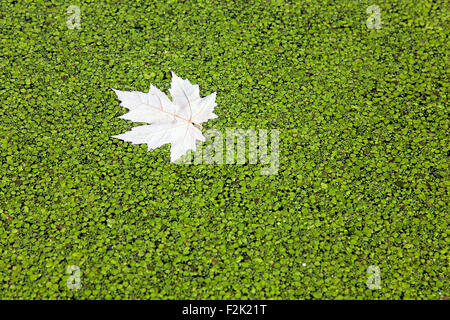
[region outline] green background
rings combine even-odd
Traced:
[[[1,1],[0,126],[0,299],[401,299],[448,299],[448,188],[448,48],[448,5],[443,1],[130,1],[104,1]],[[202,97],[217,91],[217,118],[205,123],[205,128],[279,129],[280,168],[276,175],[260,175],[261,164],[227,165],[170,165],[169,145],[146,153],[146,145],[134,145],[111,137],[139,125],[117,118],[126,112],[111,89],[147,91],[151,83],[166,92],[170,86],[171,72],[200,86]],[[375,4],[381,8],[382,29],[368,29],[366,7]],[[81,289],[72,291],[66,286],[68,265],[77,265],[81,271]],[[366,286],[369,265],[380,266],[382,288],[372,291]],[[68,29],[68,5],[81,6],[81,29]]]

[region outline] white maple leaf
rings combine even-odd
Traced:
[[[215,92],[201,99],[198,85],[192,85],[189,80],[183,80],[172,71],[172,82],[169,91],[173,100],[168,99],[167,95],[151,84],[148,93],[133,91],[121,91],[113,89],[121,103],[129,112],[119,117],[136,122],[145,122],[149,124],[132,128],[131,130],[113,137],[136,144],[147,144],[148,151],[169,143],[171,144],[171,162],[175,162],[179,158],[186,154],[188,150],[196,151],[196,140],[205,141],[205,137],[197,126],[201,127],[201,123],[217,117],[213,112],[216,105],[215,98]]]

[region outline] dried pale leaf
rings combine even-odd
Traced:
[[[173,101],[169,99],[167,95],[151,84],[148,94],[135,91],[121,91],[113,89],[122,105],[130,111],[119,117],[136,122],[145,122],[150,124],[136,127],[131,130],[112,137],[136,144],[147,144],[148,150],[158,148],[167,143],[171,143],[171,162],[175,162],[179,158],[186,154],[188,150],[196,150],[196,140],[205,141],[204,137],[199,129],[194,126],[218,117],[213,112],[216,105],[215,100],[216,92],[201,99],[198,85],[193,85],[187,80],[181,79],[172,72],[172,82],[170,91]]]

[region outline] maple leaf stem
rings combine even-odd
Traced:
[[[198,124],[192,121],[179,116],[173,113],[168,112],[162,109],[163,108],[153,107],[156,108],[161,112],[168,114],[185,121],[189,123],[192,123],[201,127],[203,126],[200,124]]]

